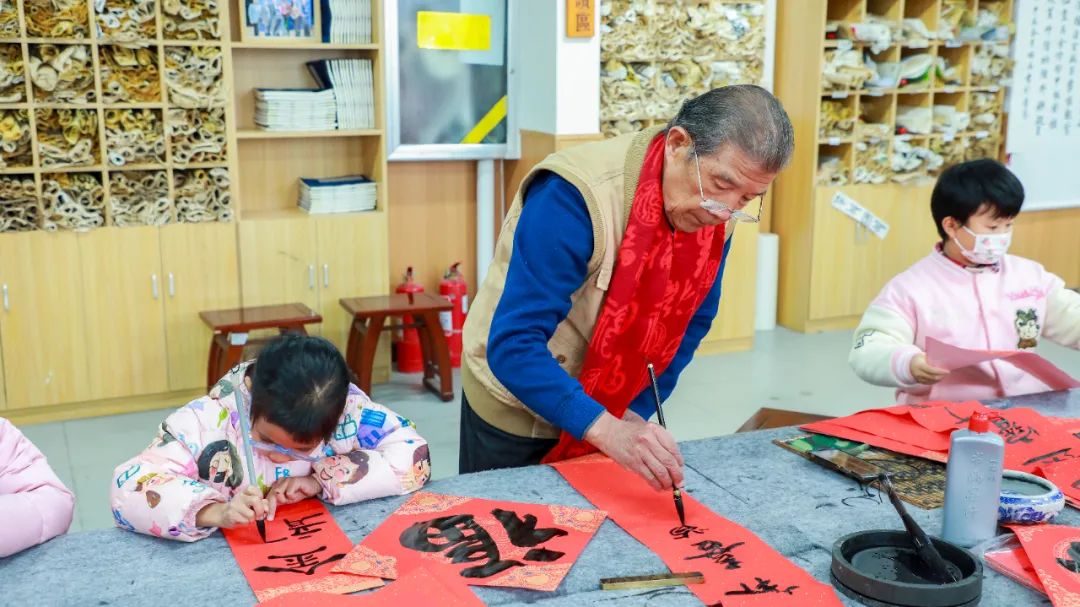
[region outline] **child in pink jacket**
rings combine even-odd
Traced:
[[[162,423],[152,444],[142,453],[117,467],[110,488],[112,509],[117,527],[188,543],[210,535],[216,528],[243,525],[257,519],[272,518],[277,506],[316,496],[337,505],[416,491],[430,476],[429,449],[410,421],[371,400],[349,381],[349,371],[341,355],[331,343],[318,337],[284,335],[267,344],[256,360],[236,366],[206,395],[177,410]],[[253,447],[255,478],[248,476],[243,441],[248,440]],[[249,412],[251,437],[242,436],[238,406]]]
[[[0,418],[0,558],[8,556],[66,533],[72,521],[74,508],[74,496],[57,477],[48,464],[44,455],[8,420]]]
[[[934,366],[924,354],[927,336],[949,344],[970,349],[1016,350],[1036,348],[1041,337],[1074,349],[1080,349],[1080,294],[1065,288],[1063,281],[1032,260],[1005,254],[1011,241],[1013,221],[1020,211],[1025,196],[1020,182],[1006,167],[994,160],[984,159],[957,164],[942,173],[931,196],[931,211],[942,240],[929,255],[890,281],[867,309],[856,332],[848,360],[857,374],[868,383],[897,388],[897,402],[912,403],[930,400],[961,400],[999,398],[1045,391],[1049,387],[1007,362],[993,361],[949,372]],[[1074,241],[1061,246],[1077,246]]]

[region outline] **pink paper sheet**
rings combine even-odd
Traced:
[[[1060,390],[1080,388],[1080,382],[1033,351],[1014,351],[978,350],[962,348],[945,343],[928,336],[926,343],[927,360],[933,365],[951,371],[994,360],[1003,360],[1023,370],[1044,383],[1052,390]]]

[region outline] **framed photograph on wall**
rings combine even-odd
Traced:
[[[283,45],[292,42],[321,42],[320,3],[316,0],[241,0],[243,5],[244,25],[241,34],[242,42],[265,41],[280,41]]]

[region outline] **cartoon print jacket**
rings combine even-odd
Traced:
[[[196,514],[204,507],[215,502],[223,503],[252,483],[266,491],[277,478],[313,475],[323,488],[321,499],[337,505],[412,492],[424,485],[430,476],[429,448],[410,421],[372,401],[356,386],[350,385],[345,409],[331,440],[318,447],[327,457],[314,464],[302,460],[276,464],[255,450],[256,480],[246,478],[235,390],[244,390],[244,402],[251,402],[243,379],[250,362],[236,366],[206,395],[173,412],[162,424],[153,442],[140,454],[117,467],[110,485],[111,505],[117,527],[178,541],[195,541],[213,533],[216,529],[196,527]]]

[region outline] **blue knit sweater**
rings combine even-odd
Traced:
[[[515,232],[512,254],[502,296],[494,314],[490,329],[487,354],[489,366],[497,379],[526,406],[552,424],[580,439],[605,409],[602,405],[587,395],[580,383],[561,368],[546,345],[571,308],[571,296],[586,280],[588,262],[593,252],[593,232],[585,201],[576,187],[554,173],[546,172],[536,177],[526,192],[525,204]],[[661,398],[666,400],[675,386],[679,375],[689,362],[716,315],[720,297],[722,277],[731,243],[729,239],[717,276],[709,293],[692,318],[674,359],[658,379]],[[631,409],[646,420],[656,413],[651,388],[647,388],[631,402]]]

